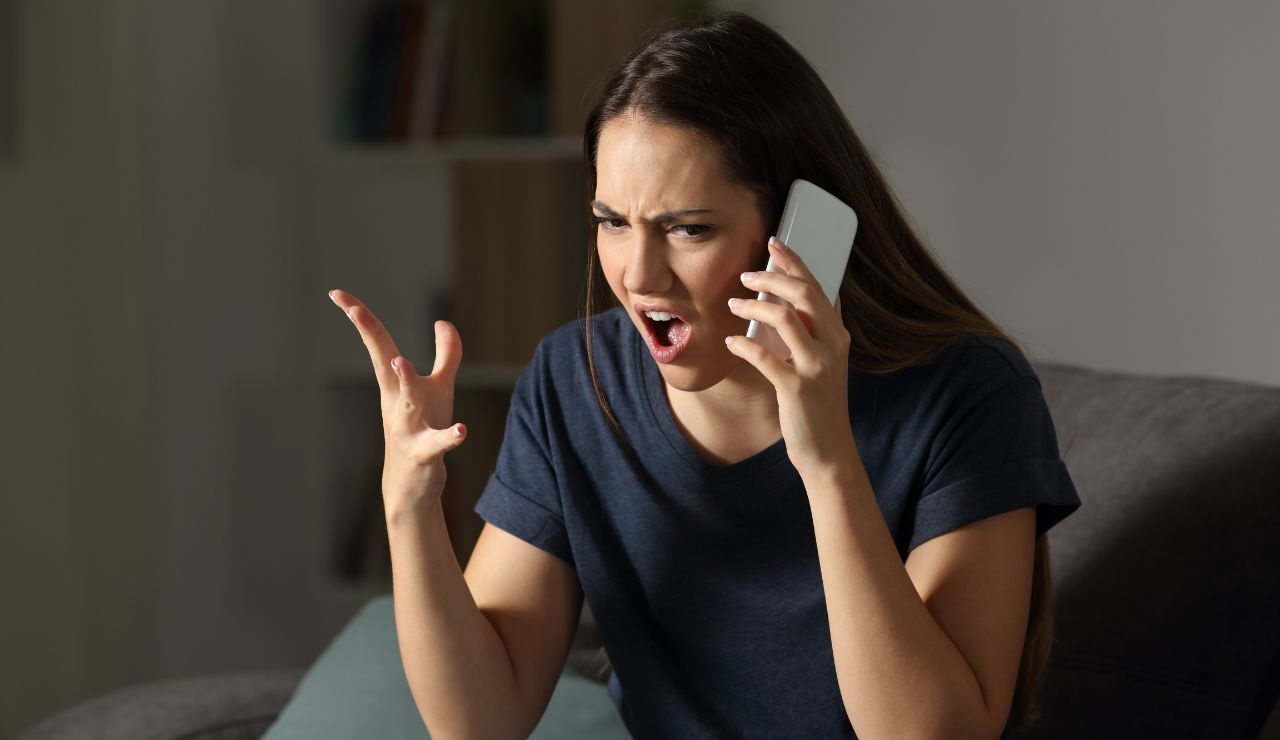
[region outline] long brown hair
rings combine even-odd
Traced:
[[[766,224],[778,224],[789,184],[797,178],[808,179],[853,207],[860,223],[839,292],[842,320],[851,337],[849,368],[863,374],[884,374],[930,362],[955,341],[975,334],[994,337],[1025,353],[1024,348],[969,299],[919,239],[890,188],[839,105],[808,61],[777,32],[742,12],[723,12],[667,29],[630,54],[600,90],[586,121],[584,139],[587,202],[595,198],[596,151],[602,126],[619,115],[636,115],[647,121],[680,127],[716,148],[728,177],[752,191]],[[1029,620],[1009,722],[1022,730],[1037,718],[1035,699],[1052,641],[1048,539],[1041,535],[1036,544]],[[586,294],[580,317],[592,382],[601,408],[617,434],[629,443],[600,386],[591,343],[591,315],[607,306],[597,294],[596,230],[589,227]]]

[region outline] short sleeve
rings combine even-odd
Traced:
[[[931,538],[976,521],[1027,506],[1036,506],[1036,534],[1037,538],[1078,508],[1081,502],[1065,464],[1060,458],[1055,427],[1037,377],[1022,376],[977,399],[963,399],[952,416],[941,426],[930,448],[923,487],[912,517],[907,552]]]
[[[556,426],[548,423],[545,399],[550,391],[542,386],[544,375],[540,370],[539,352],[518,379],[514,389],[496,465],[474,508],[482,519],[559,558],[574,566],[559,494],[560,488],[557,472],[553,464],[553,441],[548,430]]]

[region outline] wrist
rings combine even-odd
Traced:
[[[384,511],[385,519],[388,530],[409,528],[418,529],[437,520],[441,523],[445,522],[441,497],[435,497],[428,502],[421,501],[415,502],[400,502],[394,503],[384,498]]]
[[[803,463],[796,466],[801,478],[807,480],[812,479],[816,481],[820,479],[827,481],[840,476],[847,476],[863,467],[851,429],[846,428],[840,432],[833,433],[826,437],[827,443],[820,448],[812,448]]]
[[[871,492],[871,483],[855,447],[852,452],[830,461],[816,464],[810,468],[800,472],[800,477],[811,497],[818,492],[840,492],[863,488]]]

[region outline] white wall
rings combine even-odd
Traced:
[[[879,162],[926,241],[967,291],[1038,358],[1133,372],[1200,375],[1280,384],[1280,85],[1279,4],[1270,2],[1135,1],[1018,2],[747,0],[719,4],[748,11],[778,29],[812,61]]]

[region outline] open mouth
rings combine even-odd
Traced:
[[[685,322],[674,316],[667,320],[653,319],[646,315],[645,320],[656,344],[661,347],[669,347],[674,346],[687,335],[689,327]]]
[[[691,326],[679,317],[669,312],[649,311],[641,311],[639,314],[645,326],[645,339],[654,357],[659,362],[664,363],[673,362],[688,344]]]

